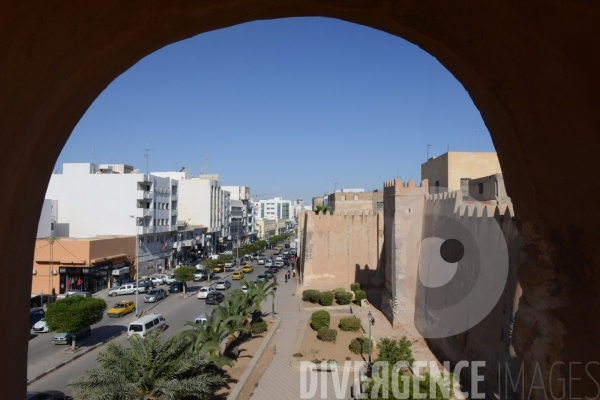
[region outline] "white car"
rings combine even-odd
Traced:
[[[248,294],[248,287],[246,285],[242,285],[240,289],[241,289],[242,292],[246,294],[247,292]]]
[[[158,274],[157,273],[156,278],[158,278],[162,279],[162,284],[166,284],[167,282],[167,278],[168,280],[169,276],[165,274]]]
[[[271,267],[273,264],[272,260],[268,259],[265,262],[265,266],[267,267]]]
[[[44,318],[43,318],[35,324],[34,325],[32,329],[33,329],[33,332],[40,333],[44,333],[49,332],[49,330],[47,326]]]
[[[176,282],[176,280],[174,276],[174,274],[170,274],[165,280],[165,284],[170,285]]]
[[[160,285],[164,284],[164,279],[160,276],[158,275],[147,278],[155,285]]]
[[[205,299],[208,295],[210,293],[215,291],[215,289],[209,286],[205,286],[200,289],[197,296],[198,299]]]
[[[265,265],[265,259],[263,258],[259,258],[258,261],[258,265]]]
[[[283,260],[282,256],[277,256],[275,259],[275,261],[283,261]]]

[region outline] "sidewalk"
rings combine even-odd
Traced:
[[[278,287],[275,299],[275,308],[276,316],[281,318],[281,322],[272,340],[275,344],[275,355],[273,360],[266,369],[253,393],[251,400],[283,400],[300,398],[300,372],[290,367],[290,362],[293,350],[302,328],[310,317],[311,313],[306,311],[299,311],[301,298],[295,294],[297,284],[294,278],[285,284],[282,272],[278,276]],[[328,374],[327,398],[336,400],[331,374]],[[263,306],[263,311],[268,313],[272,310],[270,303]],[[312,398],[321,399],[321,386],[319,386],[316,395]],[[349,387],[347,394],[342,398],[346,399],[350,398]]]

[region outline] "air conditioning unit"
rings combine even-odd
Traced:
[[[36,275],[37,273],[37,272],[34,268],[33,270],[33,275]]]
[[[58,271],[57,273],[57,270],[52,270],[51,273],[53,275],[57,275]]]

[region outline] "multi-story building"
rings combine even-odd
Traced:
[[[284,200],[279,197],[273,198],[275,199],[261,200],[259,201],[260,205],[260,218],[274,219],[276,218],[280,219],[287,220],[291,219],[293,215],[291,213],[292,209],[292,205],[290,200]]]
[[[432,157],[426,162],[421,165],[421,180],[428,180],[430,194],[435,194],[443,191],[452,190],[461,190],[461,179],[466,178],[478,178],[501,173],[499,161],[496,152],[448,152],[437,157]]]
[[[296,220],[300,213],[300,212],[306,209],[306,206],[303,200],[304,199],[297,199],[293,201],[292,206],[292,218]]]
[[[158,272],[168,264],[173,264],[173,250],[168,244],[177,232],[178,181],[171,178],[142,173],[125,164],[100,165],[88,163],[68,163],[63,165],[63,172],[52,174],[45,198],[52,199],[52,216],[54,237],[89,238],[107,235],[112,236],[139,236],[138,269],[141,277]]]
[[[230,192],[230,212],[232,213],[230,217],[230,235],[235,246],[253,242],[257,236],[254,204],[251,199],[250,188],[246,186],[223,186],[223,190]]]
[[[362,189],[344,189],[344,190],[334,192],[328,196],[327,205],[332,211],[348,212],[349,211],[367,211],[375,214],[378,211],[383,211],[383,191],[376,190],[373,192],[366,192]]]

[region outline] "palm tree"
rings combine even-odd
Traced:
[[[222,357],[216,358],[206,354],[192,351],[188,339],[175,337],[162,341],[159,332],[153,332],[145,340],[134,335],[130,340],[130,344],[128,348],[114,342],[110,342],[106,352],[101,352],[96,359],[99,366],[72,380],[67,385],[75,389],[75,398],[84,400],[101,399],[127,400],[140,399],[156,400],[185,398],[194,399],[207,399],[212,397],[217,389],[225,386],[226,382],[221,367],[226,364],[231,365],[231,361],[225,361]]]
[[[192,351],[202,354],[208,352],[214,357],[220,352],[220,343],[228,336],[232,337],[237,332],[246,332],[247,328],[241,325],[241,317],[238,315],[228,315],[220,306],[215,310],[215,314],[204,323],[196,323],[192,321],[185,322],[184,324],[193,328],[181,332],[175,337],[184,338],[191,343],[190,347]]]

